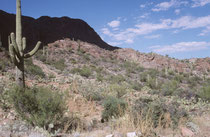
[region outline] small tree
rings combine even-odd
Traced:
[[[23,88],[25,87],[24,69],[24,59],[33,56],[38,50],[41,44],[40,40],[39,42],[38,42],[33,50],[27,53],[25,53],[26,45],[26,39],[24,36],[22,39],[22,32],[21,15],[21,0],[17,0],[16,3],[16,37],[15,39],[15,34],[12,32],[10,35],[8,40],[9,44],[9,50],[11,59],[14,64],[15,64],[16,68],[16,81],[17,85],[18,85]]]

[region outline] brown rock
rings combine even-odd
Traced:
[[[193,137],[194,135],[194,134],[190,129],[183,127],[181,127],[181,132],[182,136],[187,137]]]

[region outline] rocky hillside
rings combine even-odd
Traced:
[[[39,115],[37,120],[43,121],[45,127],[35,128],[33,125],[24,123],[20,117],[22,114],[18,115],[13,106],[7,100],[11,95],[10,89],[15,82],[15,74],[14,67],[9,60],[8,53],[3,48],[0,51],[0,135],[7,136],[30,136],[34,135],[46,137],[51,136],[79,136],[106,137],[125,136],[130,137],[137,136],[141,137],[156,136],[164,137],[177,136],[210,136],[209,128],[210,116],[210,58],[199,59],[181,60],[171,58],[152,53],[141,53],[131,49],[116,49],[111,51],[101,48],[97,45],[81,41],[75,41],[68,38],[65,38],[48,44],[47,46],[39,50],[32,59],[27,59],[25,63],[26,81],[26,85],[31,88],[36,87],[34,90],[40,89],[42,94],[38,94],[38,99],[43,99],[41,105],[42,109],[46,108],[43,104],[50,102],[45,102],[50,95],[47,89],[47,94],[38,87],[46,87],[53,91],[52,93],[65,93],[67,108],[66,113],[68,117],[62,122],[58,121],[51,121],[53,124],[46,123],[44,115]],[[28,100],[32,105],[25,104],[25,106],[33,107],[39,101],[31,101],[34,97],[34,95]],[[54,105],[49,104],[46,114],[50,110],[54,110]],[[25,116],[34,116],[29,111]],[[27,98],[22,99],[27,100],[30,95],[26,92]],[[23,97],[21,93],[20,99]],[[54,101],[50,99],[54,104]],[[53,125],[59,123],[59,125]]]
[[[54,47],[53,45],[57,45],[59,48],[54,50],[70,47],[75,50],[77,49],[79,44],[81,49],[85,52],[98,59],[103,58],[107,59],[112,58],[113,60],[124,61],[124,62],[128,61],[137,63],[143,67],[146,68],[156,69],[160,71],[164,69],[174,71],[178,73],[191,73],[198,76],[209,75],[210,73],[210,57],[204,58],[199,58],[180,60],[164,56],[154,53],[143,53],[136,51],[132,49],[122,48],[124,49],[117,49],[112,51],[108,51],[100,48],[96,45],[85,42],[80,42],[80,43],[73,41],[69,39],[62,39],[64,40],[59,40],[55,42],[48,45],[49,48]]]
[[[23,16],[22,20],[23,28],[23,36],[27,38],[27,42],[29,46],[27,48],[31,49],[32,47],[31,46],[35,45],[37,41],[41,41],[45,44],[51,43],[55,41],[60,39],[67,38],[73,39],[75,40],[80,39],[80,40],[95,44],[104,49],[111,50],[113,50],[117,48],[109,45],[101,39],[97,33],[84,21],[80,19],[73,19],[68,17],[54,18],[44,16],[37,19],[31,18],[32,17]],[[0,11],[0,34],[2,38],[2,42],[4,47],[8,48],[8,37],[11,32],[15,32],[15,16],[16,15],[7,13],[1,10]]]

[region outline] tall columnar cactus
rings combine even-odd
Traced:
[[[24,88],[25,86],[24,69],[24,59],[33,56],[38,50],[41,44],[41,42],[39,41],[33,50],[27,53],[25,53],[26,45],[26,39],[24,36],[22,39],[22,32],[21,15],[21,2],[22,1],[18,0],[16,2],[16,39],[14,33],[11,33],[8,40],[9,42],[9,50],[11,59],[14,64],[15,64],[16,68],[16,82],[19,86]]]

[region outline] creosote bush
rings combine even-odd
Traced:
[[[112,118],[115,117],[113,118],[117,118],[123,115],[124,115],[125,111],[127,107],[127,105],[126,101],[125,101],[122,99],[117,98],[113,97],[109,96],[111,97],[107,97],[107,99],[105,99],[104,104],[104,111],[102,113],[102,119],[106,121],[107,121]]]
[[[42,87],[37,87],[22,89],[16,86],[9,91],[8,90],[10,99],[9,100],[10,102],[14,107],[19,116],[24,120],[25,120],[33,126],[36,126],[44,128],[49,131],[61,129],[61,130],[64,129],[64,126],[67,121],[68,123],[68,120],[72,121],[73,120],[68,117],[64,116],[64,114],[67,110],[67,106],[65,101],[65,97],[61,93],[50,91],[52,90]],[[69,127],[73,128],[73,126],[69,124]],[[48,126],[51,125],[51,127]]]

